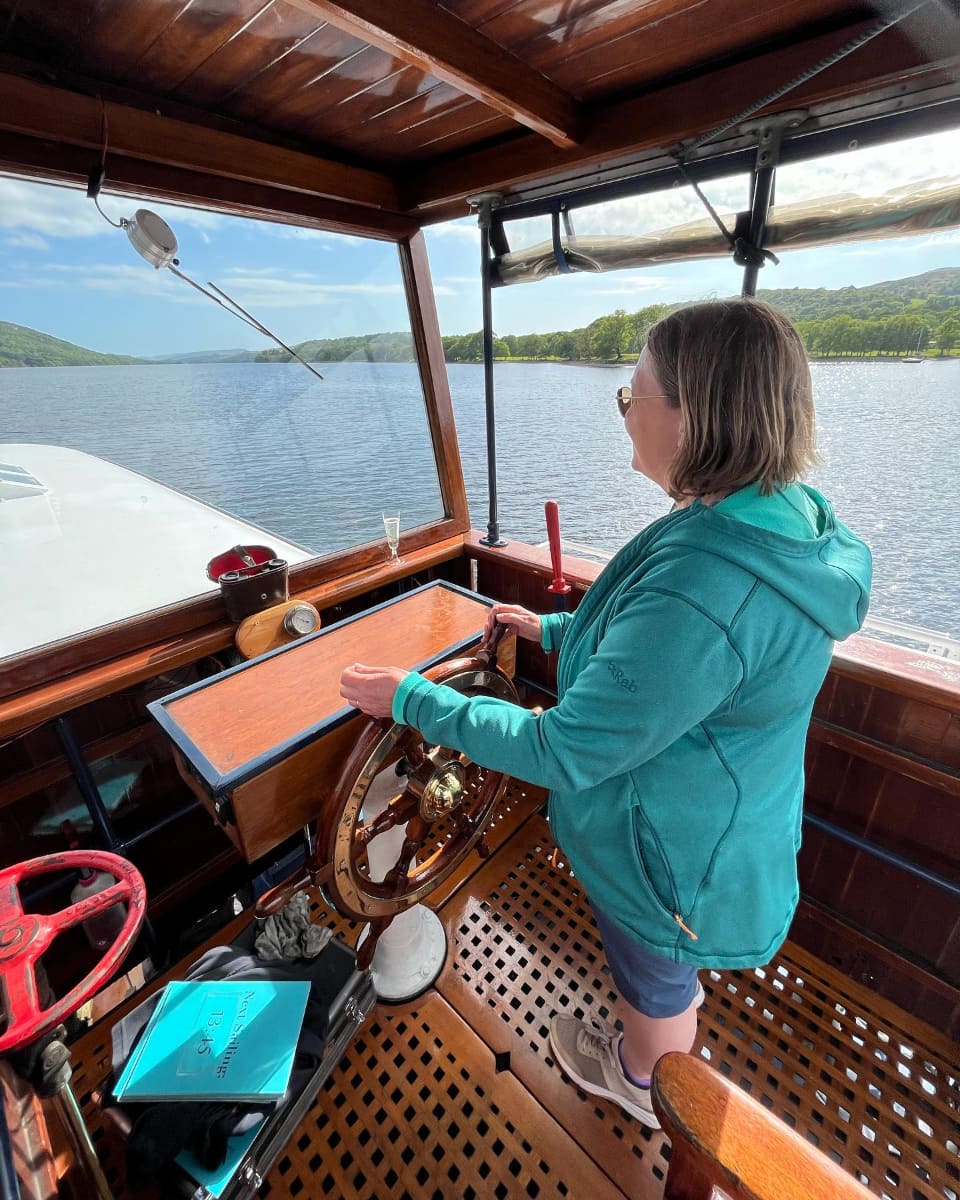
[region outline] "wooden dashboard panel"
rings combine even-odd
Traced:
[[[188,784],[215,816],[249,862],[267,853],[314,817],[333,789],[345,749],[352,743],[358,714],[338,696],[341,670],[356,661],[422,670],[477,643],[490,602],[451,584],[438,581],[153,703],[148,708],[173,741],[177,764]]]

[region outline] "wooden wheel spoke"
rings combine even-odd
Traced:
[[[430,824],[417,816],[408,821],[407,833],[399,854],[397,861],[384,878],[383,883],[395,896],[402,895],[407,888],[410,868],[430,829]]]
[[[453,826],[453,832],[456,836],[465,834],[469,837],[475,831],[478,825],[477,818],[462,806],[454,815]]]
[[[375,838],[393,828],[408,821],[418,807],[418,798],[407,789],[403,793],[390,802],[387,808],[371,821],[356,828],[355,839],[358,846],[366,846]]]
[[[395,744],[394,753],[406,761],[409,774],[421,767],[426,755],[425,745],[421,734],[412,727],[404,727]]]

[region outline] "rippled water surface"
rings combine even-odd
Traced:
[[[297,366],[246,364],[139,367],[7,369],[0,371],[1,441],[57,443],[93,453],[182,489],[320,553],[383,537],[381,511],[399,509],[405,530],[438,517],[441,507],[417,372],[413,365],[349,363],[324,365],[325,383],[318,383]],[[960,636],[960,362],[812,364],[824,464],[811,481],[833,500],[840,516],[870,543],[875,556],[874,614]],[[563,538],[612,551],[669,506],[662,492],[630,470],[630,447],[612,397],[616,387],[629,379],[627,369],[506,363],[495,368],[501,529],[504,537],[535,542],[544,540],[543,499],[553,496],[560,503]],[[474,524],[486,529],[487,507],[482,368],[455,364],[448,368]]]

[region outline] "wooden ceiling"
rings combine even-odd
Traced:
[[[830,54],[877,19],[876,7],[845,0],[507,0],[176,0],[0,0],[0,166],[69,178],[83,177],[106,132],[108,179],[124,187],[232,204],[250,211],[298,213],[320,223],[377,224],[390,236],[409,225],[465,213],[469,194],[547,180],[577,180],[588,171],[708,130]],[[863,106],[864,97],[900,95],[904,103],[920,103],[958,86],[960,45],[956,5],[932,1],[771,108]]]

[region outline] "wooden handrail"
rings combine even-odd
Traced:
[[[711,1200],[717,1188],[731,1200],[809,1200],[813,1197],[835,1200],[865,1200],[871,1194],[856,1180],[700,1058],[688,1054],[670,1053],[656,1064],[652,1082],[652,1100],[663,1129],[671,1141],[670,1165],[664,1192],[665,1200]]]
[[[483,534],[472,528],[464,537],[464,551],[470,557],[507,565],[520,573],[544,578],[548,583],[552,575],[552,566],[549,550],[520,542],[511,542],[502,548],[490,548],[481,541]],[[603,565],[563,553],[563,566],[565,579],[579,591],[585,591],[603,571]]]

